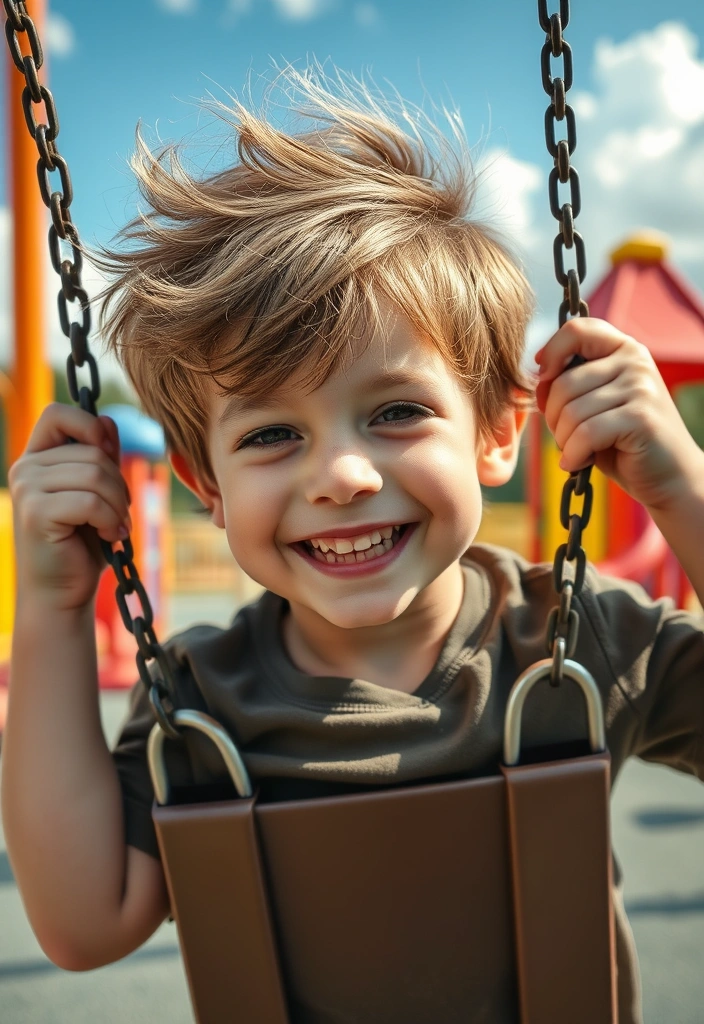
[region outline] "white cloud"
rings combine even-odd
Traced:
[[[700,120],[704,114],[704,67],[696,58],[697,38],[685,25],[674,22],[666,22],[649,32],[638,33],[620,45],[606,39],[600,40],[595,49],[595,77],[614,117],[620,120],[627,115],[646,116],[659,123],[670,118],[692,124]]]
[[[308,21],[331,9],[335,0],[269,0],[280,17],[289,21]],[[251,13],[254,3],[260,3],[260,0],[226,0],[219,22],[221,27],[226,29],[231,28],[243,17]],[[355,21],[363,27],[370,27],[378,22],[378,11],[372,3],[363,0],[354,7],[352,12]],[[185,0],[160,0],[160,2],[180,3]]]
[[[189,14],[193,13],[197,10],[198,0],[156,0],[157,6],[166,12],[172,14]]]
[[[76,41],[73,26],[65,17],[55,12],[49,12],[46,19],[45,30],[45,40],[48,52],[53,56],[63,58],[70,56],[75,50]]]
[[[504,150],[490,150],[483,154],[476,167],[479,184],[474,213],[478,218],[494,225],[523,252],[527,255],[539,241],[534,222],[534,198],[542,183],[543,177],[539,168],[532,164],[517,160]]]
[[[280,14],[285,18],[291,20],[308,20],[320,14],[327,6],[327,0],[274,0],[274,5]]]
[[[581,175],[584,207],[579,223],[589,250],[605,254],[632,230],[645,226],[665,232],[672,241],[672,255],[699,288],[704,288],[704,189],[704,63],[697,55],[697,39],[685,25],[669,22],[617,44],[605,39],[596,45],[594,74],[599,88],[586,102],[594,107],[592,116],[577,122],[579,144],[573,160]]]

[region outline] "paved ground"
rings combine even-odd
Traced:
[[[624,770],[616,788],[613,805],[614,846],[625,873],[626,903],[633,925],[642,966],[646,1024],[702,1024],[704,1017],[704,790],[698,782],[665,769],[633,762]],[[143,948],[121,962],[93,973],[73,975],[58,970],[45,959],[24,916],[0,831],[0,1022],[11,1024],[190,1024],[192,1018],[173,925],[164,925]],[[125,694],[106,694],[101,702],[107,738],[115,736],[125,707]],[[197,598],[197,618],[225,622],[230,612],[221,598]],[[181,600],[172,607],[172,624],[177,629],[193,616],[193,603]]]

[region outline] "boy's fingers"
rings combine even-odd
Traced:
[[[564,408],[583,396],[598,392],[603,395],[603,390],[616,381],[627,366],[616,352],[611,356],[587,362],[560,375],[552,381],[542,382],[539,386],[541,390],[540,399],[542,403],[541,409],[551,430],[555,433],[555,425]],[[615,399],[620,402],[620,397],[615,394]],[[614,393],[612,388],[609,394]]]
[[[119,484],[122,490],[127,495],[127,499],[131,504],[131,497],[126,483],[118,466],[111,456],[103,450],[92,446],[77,443],[46,449],[33,454],[31,462],[27,460],[27,472],[33,472],[33,466],[39,467],[43,473],[49,467],[65,467],[68,474],[75,472],[78,467],[85,464],[91,464]]]
[[[571,433],[562,451],[560,466],[568,472],[576,472],[596,461],[599,454],[613,448],[620,433],[620,410],[612,408],[597,414],[580,424],[578,428]]]
[[[588,361],[602,358],[610,355],[622,346],[637,346],[638,342],[621,332],[605,321],[587,317],[578,317],[569,321],[553,336],[539,353],[540,381],[551,381],[565,370],[575,355],[580,355]]]
[[[97,465],[89,463],[76,463],[68,466],[64,464],[48,467],[42,473],[41,490],[46,495],[52,495],[48,505],[53,519],[56,495],[78,492],[95,495],[112,508],[115,514],[123,522],[129,517],[125,488],[120,481],[108,475]]]
[[[591,428],[588,424],[592,424],[594,418],[617,409],[622,409],[628,398],[616,387],[607,385],[602,388],[579,396],[567,403],[558,410],[553,422],[548,424],[559,448],[566,453],[571,437],[579,431],[583,438]],[[585,446],[589,443],[585,440]]]
[[[106,439],[102,446],[105,451],[110,455],[118,466],[120,462],[120,440],[117,426],[114,420],[109,417],[101,414],[98,419],[104,426],[106,435]]]
[[[27,453],[38,452],[65,444],[71,438],[81,443],[105,448],[105,445],[115,447],[116,427],[113,435],[110,423],[114,427],[114,422],[107,417],[95,417],[81,409],[72,406],[54,403],[44,409],[33,430],[26,449]]]
[[[77,528],[88,525],[94,528],[102,539],[113,542],[119,539],[124,525],[121,517],[117,515],[113,507],[98,495],[87,491],[63,491],[52,496],[51,525],[42,528],[42,516],[40,510],[29,510],[28,517],[36,528],[45,529],[47,538],[55,541],[62,540],[71,535]]]

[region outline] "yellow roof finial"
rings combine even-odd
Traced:
[[[669,251],[669,240],[665,235],[653,230],[642,230],[633,234],[610,253],[611,263],[615,266],[627,260],[634,260],[640,263],[658,263],[667,258]]]

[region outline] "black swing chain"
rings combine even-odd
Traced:
[[[67,360],[68,387],[72,398],[84,411],[96,416],[100,385],[97,363],[89,350],[88,337],[91,327],[90,301],[81,279],[83,261],[79,236],[70,214],[73,191],[67,162],[59,153],[56,142],[59,131],[59,119],[51,92],[39,82],[38,71],[43,65],[43,51],[36,27],[27,12],[25,0],[2,0],[6,15],[5,32],[12,60],[25,79],[22,102],[27,127],[37,146],[39,155],[37,170],[41,196],[51,215],[48,241],[52,265],[61,279],[58,306],[61,329],[70,342],[71,352]],[[116,599],[124,625],[135,637],[138,649],[136,657],[138,672],[160,726],[172,739],[181,739],[181,734],[173,723],[173,681],[170,667],[153,629],[153,613],[150,602],[133,560],[133,545],[127,538],[113,545],[101,540],[102,553],[117,577]],[[132,618],[126,597],[135,594],[141,606],[141,613]],[[44,102],[48,124],[38,123],[32,106]],[[87,364],[90,385],[79,384],[77,370]],[[52,191],[49,176],[54,170],[59,172],[61,190]],[[26,33],[30,54],[22,55],[18,33]],[[77,302],[80,320],[71,321],[69,314],[69,305]],[[70,246],[71,258],[62,259],[60,239]],[[150,674],[148,662],[156,661],[155,677]]]
[[[545,112],[545,136],[547,148],[555,163],[549,177],[548,192],[551,213],[559,223],[559,231],[552,246],[556,279],[563,287],[563,300],[559,308],[559,327],[563,326],[569,318],[590,315],[587,304],[580,296],[580,286],[586,275],[586,256],[583,238],[575,229],[574,222],[581,209],[580,178],[569,160],[576,147],[576,125],[574,109],[566,103],[566,95],[573,83],[572,49],[562,36],[570,17],[569,0],[559,0],[559,13],[549,14],[547,0],[538,0],[538,18],[546,37],[541,53],[542,84],[551,101]],[[553,581],[561,602],[549,614],[545,639],[547,650],[553,660],[550,682],[555,687],[562,682],[564,659],[572,656],[576,648],[579,620],[577,611],[572,606],[572,599],[581,592],[586,568],[586,554],[581,544],[582,532],[589,522],[593,498],[591,466],[570,475],[563,488],[560,510],[560,523],[568,532],[568,541],[557,548],[553,569]],[[564,269],[564,250],[574,248],[576,268]],[[552,75],[551,58],[563,60],[562,77]],[[560,205],[559,184],[569,184],[569,201]],[[583,497],[582,512],[572,511],[571,506],[572,495]],[[556,140],[556,122],[565,121],[566,138]],[[573,563],[573,576],[565,575],[565,562]],[[582,357],[575,357],[570,366],[583,361]]]

